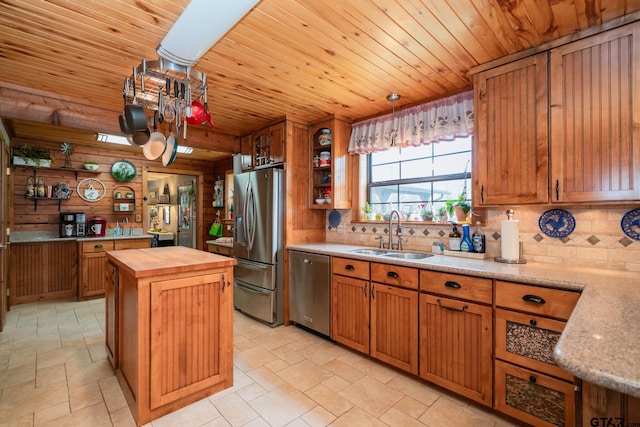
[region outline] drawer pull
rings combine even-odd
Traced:
[[[103,245],[102,244],[98,244],[93,246],[95,247],[93,248],[99,249],[103,248]]]
[[[346,270],[350,271],[354,271],[355,269],[355,267],[353,265],[347,264],[345,267]]]
[[[440,307],[447,310],[458,312],[464,312],[468,307],[468,305],[464,305],[461,309],[453,307],[451,307],[443,305],[442,304],[440,299],[437,299],[437,302]]]
[[[527,294],[522,297],[523,300],[529,302],[541,305],[546,303],[546,301],[541,297],[534,295]]]
[[[537,321],[535,319],[531,319],[533,320],[530,320],[530,324],[531,326],[535,326],[537,325]]]
[[[395,279],[399,278],[399,277],[398,273],[397,273],[393,271],[389,271],[388,273],[387,271],[387,277],[395,278]]]
[[[445,287],[456,289],[460,289],[461,287],[462,286],[458,283],[454,281],[446,281],[444,284]]]
[[[532,383],[536,383],[536,377],[532,375],[529,377],[529,381]]]

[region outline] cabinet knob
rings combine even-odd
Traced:
[[[390,271],[386,273],[387,277],[390,277],[395,279],[399,278],[399,277],[398,273],[397,273],[393,271]]]
[[[355,267],[353,265],[347,264],[345,267],[346,270],[350,271],[354,271],[355,269]]]
[[[93,246],[95,247],[93,248],[99,249],[103,248],[103,245],[102,244],[98,244]]]
[[[530,325],[532,326],[536,326],[537,325],[537,321],[535,319],[531,319],[530,321]]]
[[[529,377],[529,381],[532,383],[536,383],[536,381],[537,381],[535,376],[532,375]]]

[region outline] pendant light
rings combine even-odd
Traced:
[[[392,121],[390,135],[389,134],[390,140],[390,147],[396,147],[396,145],[398,134],[398,130],[395,126],[395,102],[399,100],[402,97],[396,93],[391,93],[385,98],[392,103]]]

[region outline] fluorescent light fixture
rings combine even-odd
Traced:
[[[99,133],[96,136],[96,140],[102,142],[110,143],[119,145],[123,145],[131,147],[131,145],[126,137],[118,135]],[[177,153],[186,154],[191,154],[193,151],[193,147],[188,146],[178,145],[177,148]]]
[[[158,55],[176,64],[190,66],[198,62],[203,55],[257,4],[260,0],[237,0],[224,2],[208,0],[192,0],[187,6],[157,48]]]

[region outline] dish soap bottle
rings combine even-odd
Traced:
[[[480,220],[476,222],[476,227],[473,234],[472,239],[474,251],[478,253],[485,253],[486,247],[485,235],[481,228]]]
[[[469,224],[464,224],[462,225],[463,231],[463,236],[460,245],[460,250],[463,252],[473,252],[474,250],[473,244],[471,240],[470,233],[470,228]]]
[[[460,251],[461,249],[461,236],[459,231],[458,230],[456,225],[454,223],[452,232],[449,235],[449,250],[452,251]]]

